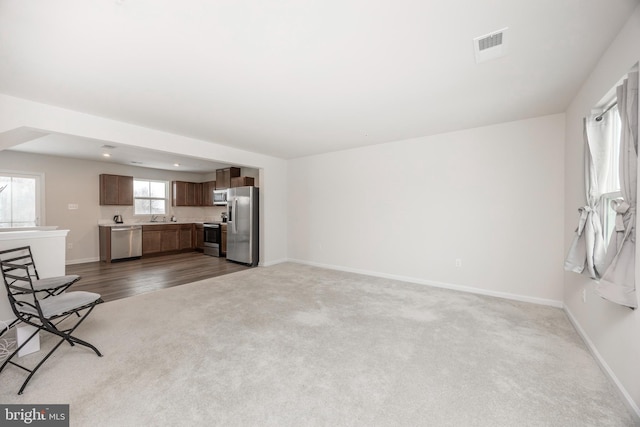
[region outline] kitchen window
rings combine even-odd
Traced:
[[[25,227],[39,226],[43,217],[41,199],[42,187],[44,180],[43,175],[30,173],[16,172],[0,171],[0,228]]]
[[[134,215],[162,215],[166,214],[166,210],[168,189],[168,182],[151,180],[134,179]]]

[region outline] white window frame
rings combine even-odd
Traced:
[[[611,237],[615,230],[615,225],[617,213],[611,208],[611,202],[614,200],[623,200],[621,191],[613,191],[615,192],[604,193],[600,199],[600,206],[599,210],[602,223],[602,228],[604,240],[607,249]]]
[[[35,215],[36,213],[35,222],[35,226],[39,226],[46,225],[44,197],[45,193],[45,174],[40,172],[21,171],[0,169],[0,176],[4,176],[24,178],[31,178],[35,179]],[[21,228],[19,227],[8,227],[11,228]]]
[[[166,215],[168,210],[169,196],[169,181],[158,179],[134,178],[134,189],[135,187],[135,181],[156,182],[164,184],[165,192],[164,190],[165,196],[164,198],[154,197],[136,197],[134,192],[134,206],[133,208],[134,212],[134,216],[164,215]],[[165,212],[161,214],[141,213],[136,212],[136,200],[165,200]]]

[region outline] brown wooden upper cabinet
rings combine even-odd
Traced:
[[[188,182],[180,181],[172,181],[172,206],[186,206],[187,204]]]
[[[203,183],[198,183],[179,181],[172,181],[172,206],[202,206],[202,193]]]
[[[235,177],[231,178],[231,188],[241,187],[246,186],[254,186],[255,181],[253,177],[243,176],[239,176],[241,177]]]
[[[133,199],[133,176],[125,176],[105,174],[100,174],[100,205],[124,205],[131,206],[134,204]]]
[[[202,183],[202,206],[214,206],[213,193],[216,187],[216,181],[208,181]]]
[[[227,189],[231,187],[231,178],[240,177],[241,170],[237,167],[228,167],[230,168],[220,169],[216,170],[216,189]]]

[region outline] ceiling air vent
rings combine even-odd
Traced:
[[[503,29],[496,31],[490,33],[473,39],[474,45],[476,63],[479,63],[506,55],[508,42],[507,33],[508,28],[503,28]]]

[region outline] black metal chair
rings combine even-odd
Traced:
[[[72,346],[78,344],[92,349],[98,356],[102,356],[98,349],[89,343],[72,335],[75,330],[86,318],[97,305],[102,302],[99,294],[84,291],[60,292],[59,290],[64,284],[56,288],[47,288],[40,279],[33,280],[31,269],[32,262],[21,263],[11,259],[0,259],[0,269],[7,292],[9,303],[17,320],[36,328],[34,332],[8,357],[0,367],[0,374],[9,363],[30,373],[17,394],[21,394],[29,381],[46,360],[66,341]],[[40,360],[35,367],[30,369],[12,360],[24,346],[37,335],[39,331],[45,331],[61,338],[59,342]],[[57,326],[74,314],[78,316],[69,321],[69,327],[60,330]],[[52,280],[50,286],[60,283]],[[37,290],[34,282],[40,285]],[[44,297],[39,298],[44,292]]]
[[[33,286],[36,291],[40,293],[39,297],[44,298],[62,293],[74,283],[81,279],[79,275],[67,275],[45,278],[41,279],[36,267],[31,250],[30,246],[24,246],[0,251],[0,261],[6,261],[27,266],[29,267],[29,273],[32,279]],[[8,325],[8,330],[21,320],[16,319]],[[15,283],[19,286],[22,283]],[[0,336],[5,332],[3,331]]]
[[[74,283],[81,279],[79,275],[67,275],[45,278],[41,278],[37,270],[30,246],[21,247],[10,249],[0,251],[0,261],[6,261],[15,264],[23,265],[28,267],[29,274],[33,285],[33,289],[37,292],[41,292],[44,294],[43,298],[62,293]],[[16,283],[17,286],[26,285],[21,283]],[[31,290],[24,288],[28,291]]]

